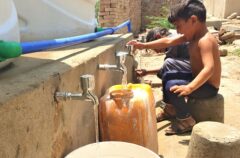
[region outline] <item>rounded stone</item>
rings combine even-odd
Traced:
[[[190,142],[188,151],[187,158],[227,158],[239,158],[240,152],[240,131],[235,128],[225,124],[216,122],[206,121],[207,122],[202,122],[195,125],[193,129]]]
[[[190,99],[189,102],[189,108],[190,112],[195,120],[198,122],[206,121],[210,121],[223,122],[224,120],[224,97],[220,94],[218,94],[214,97],[202,99]]]

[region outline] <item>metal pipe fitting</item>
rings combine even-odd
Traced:
[[[59,100],[65,100],[63,101],[70,100],[81,100],[92,101],[94,105],[98,105],[98,101],[99,103],[97,96],[92,93],[93,88],[94,90],[95,85],[94,76],[92,75],[84,75],[80,77],[81,88],[83,92],[81,93],[63,92],[56,92],[55,95],[56,99]]]

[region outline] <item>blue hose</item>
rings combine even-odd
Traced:
[[[28,42],[22,42],[20,43],[22,48],[22,54],[25,54],[33,52],[41,51],[43,50],[56,48],[61,47],[68,46],[85,42],[101,37],[110,34],[112,34],[118,30],[127,26],[128,28],[128,32],[131,32],[131,25],[130,20],[127,21],[115,27],[111,28],[107,28],[102,31],[94,33],[87,34],[78,36],[64,38],[49,40],[38,41]]]

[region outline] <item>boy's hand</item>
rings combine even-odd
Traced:
[[[170,89],[171,92],[175,93],[179,93],[178,97],[179,96],[185,96],[189,95],[192,91],[190,87],[187,85],[174,85],[176,86],[172,86]]]
[[[137,77],[142,77],[146,75],[147,75],[147,70],[145,69],[136,69],[135,71],[137,75]]]
[[[138,42],[135,40],[131,40],[133,41],[129,41],[126,45],[133,45],[133,49],[135,50],[136,49],[144,49],[145,47],[144,43]]]

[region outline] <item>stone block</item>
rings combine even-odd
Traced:
[[[115,15],[105,15],[104,18],[105,19],[111,20],[115,18]]]
[[[221,26],[222,26],[222,22],[225,20],[217,19],[207,19],[206,24],[209,28],[210,27],[212,26],[218,30],[220,30]]]
[[[102,4],[110,4],[112,2],[109,0],[102,0],[101,3]]]
[[[116,15],[116,12],[111,12],[113,11],[109,12],[109,15]]]
[[[108,11],[110,12],[115,11],[116,11],[116,8],[105,8],[105,11],[109,12]]]
[[[195,125],[193,129],[191,137],[187,156],[186,158],[239,158],[240,152],[240,131],[235,128],[225,124],[216,122],[206,121],[207,122],[202,122]]]
[[[119,1],[115,0],[111,0],[111,3],[117,3]]]
[[[224,120],[224,99],[222,95],[220,94],[218,94],[214,97],[213,97],[205,99],[189,99],[190,107],[190,112],[197,122],[206,121],[210,121],[223,122]]]
[[[109,6],[112,8],[117,8],[117,3],[113,3]]]
[[[99,14],[97,15],[101,16],[110,15],[110,12],[99,12]]]
[[[222,25],[222,29],[224,29],[228,32],[239,32],[240,28],[240,26],[230,23],[231,24],[226,24]]]

